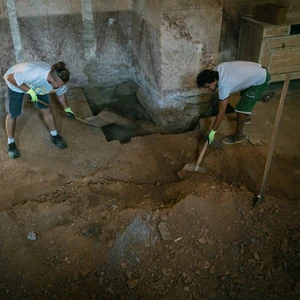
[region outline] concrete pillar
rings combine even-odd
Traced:
[[[85,56],[86,60],[89,60],[96,59],[96,41],[95,28],[93,14],[93,1],[91,0],[82,0],[82,12],[83,26],[84,30],[83,37]]]
[[[11,32],[14,48],[15,55],[17,64],[18,63],[24,61],[23,48],[19,29],[17,19],[16,9],[15,4],[15,0],[6,0],[6,3],[8,16]]]

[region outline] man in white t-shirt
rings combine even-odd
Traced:
[[[197,85],[199,88],[203,87],[210,92],[215,92],[218,87],[219,97],[218,114],[209,133],[206,137],[206,139],[210,145],[214,139],[214,136],[224,117],[230,94],[236,92],[240,92],[241,98],[237,104],[235,110],[237,114],[237,127],[235,133],[222,139],[222,143],[231,145],[232,144],[243,142],[243,128],[246,118],[249,118],[256,102],[260,100],[263,94],[268,87],[271,79],[267,70],[257,63],[242,61],[220,63],[214,70],[205,70],[198,74],[197,79]]]
[[[37,61],[33,61],[31,62],[26,62],[15,65],[8,70],[4,76],[7,85],[6,108],[7,113],[5,125],[8,138],[8,154],[10,158],[18,158],[20,154],[15,142],[14,137],[17,117],[21,115],[24,95],[27,94],[36,107],[43,112],[44,119],[50,131],[51,140],[58,148],[63,149],[67,147],[67,145],[60,135],[58,135],[53,114],[51,109],[39,103],[38,99],[50,104],[50,99],[49,94],[55,92],[59,101],[63,106],[68,118],[72,119],[76,118],[68,104],[65,94],[67,90],[66,84],[69,80],[70,74],[68,70],[63,62],[59,62],[51,66],[45,62]]]

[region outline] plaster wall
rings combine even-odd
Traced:
[[[18,14],[18,17],[39,16],[43,16],[71,14],[73,13],[77,14],[81,14],[82,10],[82,0],[63,0],[65,1],[57,0],[16,0],[15,3]],[[94,12],[107,12],[125,10],[132,10],[132,0],[93,0],[92,3]],[[6,4],[6,0],[0,0],[0,17],[7,17]]]
[[[83,86],[89,84],[95,84],[111,85],[133,77],[134,70],[131,66],[131,48],[129,35],[131,23],[131,0],[92,1],[92,11],[93,23],[89,26],[89,20],[83,22],[81,0],[58,1],[42,0],[44,1],[32,0],[21,1],[15,0],[15,7],[19,32],[12,34],[19,34],[21,38],[21,49],[23,61],[36,60],[43,60],[51,64],[60,61],[65,61],[72,75],[69,86]],[[0,46],[0,53],[1,59],[0,74],[1,78],[8,68],[16,62],[11,32],[7,16],[6,1],[2,0],[0,8],[0,34],[2,42]],[[95,44],[95,51],[97,55],[96,59],[87,60],[85,54],[85,47],[90,41]],[[85,25],[91,27],[87,35]],[[2,79],[0,85],[5,85]]]
[[[152,1],[140,0],[133,0],[133,9],[131,13],[132,21],[131,29],[132,63],[136,70],[135,76],[135,80],[150,97],[149,101],[153,100],[155,102],[160,98],[161,84],[161,51],[160,28],[160,23],[161,1],[156,0]]]
[[[300,0],[268,0],[264,1],[258,0],[224,0],[222,27],[220,43],[218,62],[219,63],[226,61],[236,60],[237,54],[238,40],[240,20],[240,16],[251,15],[255,15],[255,8],[257,4],[274,3],[272,4],[284,5],[288,7],[288,11],[287,18],[292,18],[299,17],[300,13]]]
[[[222,1],[209,1],[205,0],[199,1],[190,1],[174,0],[172,1],[163,1],[161,34],[162,48],[162,88],[163,92],[179,89],[196,88],[196,82],[195,75],[202,69],[215,67],[217,61],[222,18]]]

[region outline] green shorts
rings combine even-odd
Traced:
[[[269,86],[271,78],[269,73],[266,69],[267,74],[265,82],[263,84],[256,86],[252,86],[248,88],[245,90],[241,91],[241,98],[237,104],[235,110],[237,113],[251,114],[252,111],[256,103],[256,102],[260,100],[263,94]]]

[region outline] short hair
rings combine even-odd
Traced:
[[[53,65],[52,66],[51,71],[56,73],[59,78],[64,82],[66,83],[68,82],[70,77],[70,73],[68,69],[66,67],[64,62],[59,62]]]
[[[214,82],[214,81],[219,79],[219,75],[217,71],[208,70],[204,70],[198,74],[197,77],[197,85],[199,88],[204,87],[206,83],[210,83]]]

